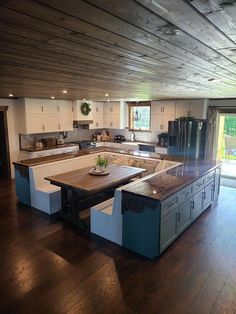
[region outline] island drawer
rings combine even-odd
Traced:
[[[168,214],[170,210],[171,210],[178,205],[178,194],[176,194],[170,197],[166,200],[161,203],[161,212],[162,216]]]
[[[212,181],[214,180],[215,176],[215,171],[216,170],[212,171],[206,175],[204,177],[204,185],[206,185]]]
[[[201,190],[204,186],[204,177],[203,177],[199,179],[192,184],[192,190],[193,194],[194,194]]]
[[[178,202],[179,204],[183,202],[189,198],[190,196],[191,198],[192,192],[192,187],[191,185],[181,190],[178,194]]]

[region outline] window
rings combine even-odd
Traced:
[[[129,107],[129,128],[130,130],[143,131],[150,131],[151,123],[151,107],[150,102],[142,102],[136,103],[128,103]]]

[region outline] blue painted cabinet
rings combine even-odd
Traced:
[[[194,195],[193,199],[192,214],[192,219],[195,220],[203,211],[203,191],[202,191],[198,192],[198,193]]]
[[[192,204],[193,198],[189,199],[180,205],[177,209],[177,233],[179,234],[183,232],[190,224],[192,219],[191,218],[192,215],[191,214]]]
[[[161,222],[160,241],[160,253],[161,253],[176,239],[177,235],[177,210],[176,207],[173,211],[173,209],[165,215],[166,216],[161,217]]]

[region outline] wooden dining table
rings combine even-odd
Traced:
[[[93,206],[105,200],[114,196],[114,192],[116,188],[127,183],[132,179],[136,177],[140,177],[142,173],[146,171],[146,169],[133,167],[122,165],[110,164],[108,168],[109,174],[99,176],[90,174],[91,167],[88,167],[47,177],[45,179],[50,181],[51,184],[61,187],[61,211],[56,215],[59,217],[83,229],[87,228],[85,222],[80,217],[80,212]]]

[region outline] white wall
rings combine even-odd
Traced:
[[[18,160],[19,156],[19,134],[18,129],[19,127],[17,121],[17,117],[16,110],[17,100],[11,99],[0,99],[0,106],[8,106],[7,117],[8,128],[9,146],[10,153],[11,169],[11,173],[13,178],[14,176],[14,168],[12,164],[12,162]]]

